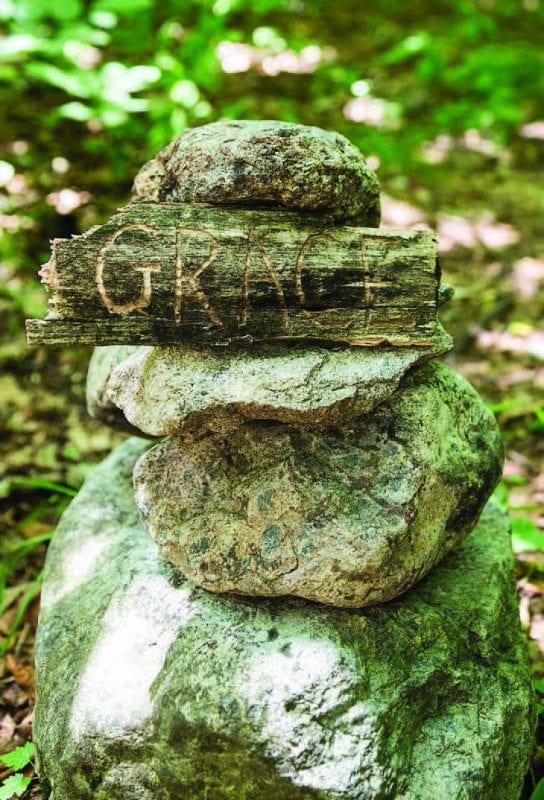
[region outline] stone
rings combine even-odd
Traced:
[[[136,500],[149,532],[162,554],[194,582],[208,590],[262,596],[292,595],[342,607],[358,607],[390,600],[411,587],[472,529],[502,470],[502,443],[495,420],[472,387],[453,370],[435,361],[414,369],[389,399],[374,409],[372,414],[345,421],[344,428],[327,429],[251,421],[223,434],[168,437],[139,459],[134,474]]]
[[[329,349],[308,344],[301,346],[275,345],[244,350],[214,349],[200,350],[187,347],[128,347],[116,346],[96,348],[91,359],[87,380],[87,403],[90,414],[113,426],[125,429],[127,425],[147,436],[173,435],[210,429],[215,431],[228,430],[248,419],[273,420],[284,422],[317,425],[337,425],[352,417],[368,412],[394,392],[404,374],[417,363],[444,353],[450,348],[451,339],[440,326],[431,347],[353,348]]]
[[[37,639],[37,703],[34,728],[44,800],[380,800],[513,800],[518,796],[529,755],[534,724],[531,689],[517,613],[507,518],[494,504],[487,505],[475,531],[408,594],[391,603],[362,611],[345,611],[297,600],[248,601],[240,597],[219,597],[194,587],[161,559],[138,517],[130,482],[135,460],[149,445],[130,439],[97,467],[63,517],[50,545],[43,587],[43,603]]]
[[[380,216],[379,184],[375,173],[367,164],[361,152],[342,135],[311,126],[275,121],[254,121],[243,120],[217,122],[186,130],[155,157],[143,166],[134,181],[133,200],[191,202],[245,206],[272,205],[305,210],[327,210],[333,219],[374,227],[378,227]]]
[[[91,359],[87,377],[87,405],[89,413],[111,427],[133,434],[146,436],[143,432],[131,425],[121,410],[112,403],[107,394],[107,382],[114,369],[121,363],[140,348],[133,346],[115,345],[107,347],[95,348]],[[88,379],[92,373],[92,382]]]

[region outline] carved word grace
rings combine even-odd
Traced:
[[[171,343],[223,343],[269,339],[311,339],[344,342],[356,345],[392,344],[428,346],[435,331],[439,276],[434,235],[427,231],[404,231],[336,225],[324,214],[264,209],[259,210],[176,203],[133,203],[104,224],[70,240],[54,240],[51,259],[42,269],[41,276],[52,292],[47,319],[27,321],[29,341],[64,344]]]

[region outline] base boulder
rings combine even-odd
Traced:
[[[48,556],[37,645],[38,693],[35,733],[45,800],[268,800],[512,800],[517,797],[530,750],[532,726],[531,691],[517,617],[507,519],[493,504],[487,507],[475,531],[410,593],[386,605],[362,611],[339,610],[299,600],[249,600],[210,594],[189,584],[162,559],[137,515],[131,482],[134,463],[150,444],[132,438],[121,446],[93,472],[59,525]]]

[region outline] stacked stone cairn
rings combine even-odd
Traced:
[[[515,800],[520,790],[531,740],[530,688],[516,613],[508,523],[501,509],[487,501],[502,471],[501,441],[494,419],[468,382],[436,359],[450,348],[449,337],[439,326],[431,347],[342,347],[306,341],[265,343],[244,348],[127,345],[96,348],[88,373],[88,405],[91,415],[135,434],[94,470],[58,526],[48,557],[37,646],[38,696],[35,729],[45,800],[463,800]],[[142,169],[134,182],[134,202],[168,201],[328,211],[335,220],[371,227],[379,225],[379,184],[360,153],[341,136],[302,126],[270,122],[224,122],[187,131]]]

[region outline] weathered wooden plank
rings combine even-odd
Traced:
[[[390,344],[394,346],[406,346],[427,347],[431,345],[430,336],[436,332],[436,326],[430,323],[427,328],[420,327],[418,335],[412,329],[400,334],[404,327],[400,316],[388,324],[391,330],[382,334],[368,333],[366,324],[352,323],[348,317],[343,330],[336,325],[330,330],[323,328],[311,331],[307,320],[295,315],[293,326],[288,335],[270,336],[231,336],[228,341],[218,339],[217,334],[213,329],[203,327],[196,335],[194,326],[179,326],[170,320],[129,317],[122,319],[106,319],[86,321],[74,320],[27,320],[27,335],[29,344],[70,345],[147,344],[177,344],[191,341],[206,344],[231,343],[248,344],[252,342],[273,339],[289,340],[303,338],[317,342],[322,341],[359,346],[373,346],[381,344]],[[384,329],[388,326],[378,324],[374,327]]]
[[[170,344],[184,342],[217,344],[272,339],[308,339],[345,342],[358,346],[382,343],[427,346],[435,330],[438,280],[435,237],[428,231],[401,231],[333,225],[327,215],[270,209],[246,209],[175,203],[135,203],[120,211],[105,224],[70,240],[54,240],[51,260],[41,272],[52,292],[46,321],[27,321],[28,338],[30,343],[89,344],[136,343]]]

